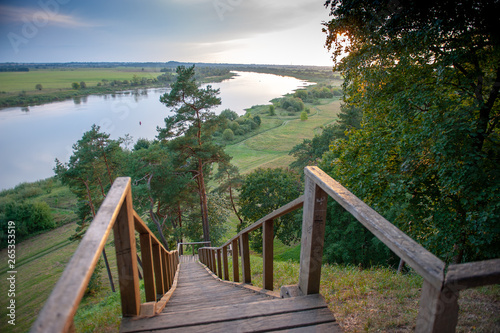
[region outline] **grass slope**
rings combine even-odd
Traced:
[[[262,127],[269,126],[271,123],[273,127],[267,128],[259,131],[257,135],[253,136],[235,144],[230,144],[226,146],[226,152],[233,157],[232,163],[238,167],[241,173],[247,173],[257,168],[261,167],[265,168],[270,167],[287,167],[293,161],[293,157],[288,155],[288,152],[296,145],[300,143],[305,139],[312,139],[316,133],[320,132],[322,127],[335,121],[340,110],[340,101],[332,99],[323,101],[324,105],[311,106],[311,112],[307,121],[301,121],[298,115],[296,116],[277,115],[272,117],[267,114],[268,107],[255,107],[249,110],[250,113],[261,116],[263,124]]]

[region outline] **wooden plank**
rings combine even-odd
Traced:
[[[429,332],[436,333],[454,333],[458,320],[458,291],[454,291],[446,287],[440,288],[436,288],[428,281],[424,281],[422,289],[419,308],[419,312],[417,317],[416,328],[415,332],[420,333],[425,333]]]
[[[221,246],[226,246],[230,244],[234,239],[238,239],[241,234],[247,233],[257,229],[261,227],[264,222],[268,220],[272,220],[276,219],[293,211],[302,207],[303,206],[304,198],[305,197],[301,196],[300,197],[281,207],[269,214],[260,219],[256,222],[249,226],[244,229],[235,236]]]
[[[144,279],[144,286],[145,290],[146,302],[156,302],[156,289],[154,277],[154,268],[152,250],[151,237],[149,233],[146,234],[140,234],[140,242],[141,250],[142,264]]]
[[[194,326],[173,328],[168,332],[177,333],[175,332],[184,333],[188,329],[192,332],[205,332],[209,333],[224,332],[269,332],[274,330],[283,332],[289,329],[298,328],[327,323],[336,323],[328,309],[318,309],[316,310],[309,310],[298,313],[290,313],[266,317],[257,317],[232,321],[221,322]]]
[[[161,252],[163,251],[160,246],[159,244],[153,244],[152,247],[153,260],[155,279],[155,285],[157,294],[163,295],[165,292],[164,280],[163,273],[163,267]]]
[[[156,304],[155,310],[157,314],[161,312],[169,301],[177,287],[178,283],[179,271],[179,267],[177,267],[176,272],[173,279],[173,283],[169,291],[163,295],[163,296]]]
[[[233,281],[235,282],[239,282],[239,269],[238,256],[239,258],[238,251],[239,247],[238,246],[238,239],[233,239],[232,244],[232,253],[233,273]]]
[[[227,246],[226,246],[222,248],[223,270],[224,276],[224,280],[229,280],[228,255]]]
[[[223,278],[222,273],[221,250],[220,248],[215,250],[216,251],[217,261],[217,273],[218,277],[222,279]]]
[[[164,251],[168,251],[166,250],[161,241],[158,240],[154,234],[148,227],[140,217],[134,209],[133,213],[134,215],[134,221],[135,229],[140,233],[148,233],[151,235],[152,239],[152,243],[154,243],[159,244]]]
[[[326,219],[328,194],[322,188],[315,184],[310,177],[305,175],[305,198],[303,211],[303,215],[300,262],[299,281],[299,288],[305,295],[319,293],[323,252],[324,238]]]
[[[126,190],[130,183],[130,178],[126,177],[121,177],[116,179],[74,254],[44,305],[32,327],[30,332],[61,332],[66,331],[70,328],[72,321],[74,315],[87,286],[90,278],[98,261],[119,211],[119,208],[125,198]]]
[[[216,266],[217,268],[216,259],[216,252],[215,248],[211,248],[210,250],[211,262],[211,270],[215,275],[216,271]]]
[[[163,329],[187,326],[216,323],[223,323],[229,325],[228,321],[235,321],[243,319],[253,319],[254,322],[263,322],[263,317],[270,319],[266,321],[278,321],[280,315],[287,315],[286,318],[297,317],[308,317],[308,311],[323,310],[322,315],[332,322],[334,321],[334,317],[328,309],[323,299],[320,295],[310,295],[293,299],[275,299],[258,302],[234,304],[215,308],[197,309],[182,312],[182,316],[178,313],[174,312],[170,314],[163,313],[153,318],[146,320],[124,320],[122,327],[122,332],[133,332],[139,330],[148,330]],[[227,332],[234,331],[228,327]],[[307,321],[311,321],[310,316]]]
[[[273,241],[274,239],[273,220],[266,220],[263,225],[263,285],[264,289],[273,290],[273,255]]]
[[[492,260],[488,260],[476,262],[452,265],[448,266],[448,271],[446,277],[445,285],[451,289],[456,290],[462,290],[487,285],[496,284],[500,284],[500,259],[494,259]]]
[[[118,274],[120,290],[122,313],[123,317],[131,316],[135,316],[139,315],[141,302],[140,297],[139,281],[134,222],[131,190],[130,185],[126,189],[127,194],[119,212],[116,222],[113,228]]]
[[[445,263],[400,230],[333,179],[317,167],[305,167],[305,175],[312,178],[314,182],[318,185],[330,196],[340,204],[368,229],[372,233],[395,253],[413,268],[426,280],[430,281],[434,287],[440,288],[444,280],[444,275]]]
[[[168,252],[161,250],[162,271],[162,272],[163,278],[163,283],[166,293],[169,289],[170,284],[169,280],[169,277],[168,266],[166,257]]]
[[[242,274],[243,282],[246,283],[250,284],[251,282],[251,276],[250,259],[249,242],[249,238],[248,233],[244,233],[240,235],[240,242],[239,240],[240,245],[241,259],[242,270]]]

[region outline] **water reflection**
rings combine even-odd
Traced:
[[[0,189],[10,188],[21,182],[34,181],[52,176],[55,158],[66,162],[72,154],[72,146],[94,124],[101,126],[101,130],[109,134],[114,139],[130,134],[134,141],[140,138],[154,139],[157,133],[156,126],[164,127],[164,118],[170,114],[169,109],[159,102],[160,97],[168,90],[164,88],[132,90],[106,95],[82,97],[60,102],[21,108],[9,108],[0,110],[0,183]],[[217,114],[228,107],[241,115],[245,109],[257,104],[266,104],[270,100],[308,84],[297,79],[266,74],[239,72],[234,79],[212,84],[213,88],[219,88],[222,105],[214,110]]]

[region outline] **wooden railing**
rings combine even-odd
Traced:
[[[77,249],[31,328],[31,332],[65,332],[74,330],[73,318],[93,272],[112,229],[113,228],[121,298],[122,313],[123,317],[137,316],[141,314],[154,314],[161,311],[174,288],[179,259],[177,251],[167,251],[133,209],[132,203],[131,180],[127,176],[116,179]],[[135,231],[139,232],[146,303],[141,304],[136,247],[136,236]]]
[[[392,224],[317,167],[305,167],[305,190],[303,196],[264,217],[239,233],[220,247],[207,247],[199,249],[200,261],[222,279],[229,280],[228,261],[228,247],[232,244],[233,280],[239,283],[239,257],[241,257],[243,283],[251,283],[249,243],[249,232],[262,227],[263,247],[263,289],[273,290],[273,220],[303,206],[303,215],[299,279],[297,286],[285,286],[281,288],[281,296],[286,297],[319,293],[327,204],[327,198],[331,197],[340,204],[380,240],[424,278],[416,326],[416,332],[454,332],[458,318],[458,303],[459,291],[474,287],[500,283],[500,259],[446,266],[444,262],[428,251]]]

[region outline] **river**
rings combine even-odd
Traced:
[[[153,139],[157,135],[156,127],[164,127],[164,118],[172,113],[158,99],[168,90],[156,88],[122,92],[109,95],[93,95],[86,97],[25,108],[17,107],[0,109],[0,190],[10,188],[22,182],[31,182],[50,177],[54,175],[55,158],[67,163],[72,153],[72,145],[81,138],[83,133],[89,130],[93,124],[100,125],[101,131],[109,134],[113,140],[128,134],[133,138],[134,142],[139,138]],[[253,105],[268,104],[271,99],[281,96],[298,88],[311,84],[294,78],[267,74],[244,72],[236,72],[236,76],[229,80],[211,84],[213,88],[219,88],[222,105],[215,109],[216,114],[227,108],[241,115]]]

